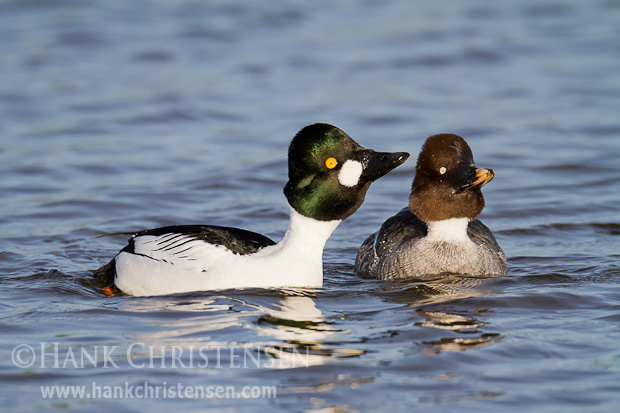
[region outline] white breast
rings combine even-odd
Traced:
[[[454,243],[472,242],[467,234],[467,230],[469,222],[469,218],[454,218],[438,221],[426,222],[428,231],[426,239],[430,241]]]

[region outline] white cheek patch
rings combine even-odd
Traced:
[[[347,160],[343,165],[339,173],[338,178],[341,185],[348,187],[354,187],[359,183],[359,179],[363,171],[363,167],[361,163],[357,161],[351,160]]]

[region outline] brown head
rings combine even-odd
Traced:
[[[417,161],[416,172],[409,201],[409,210],[424,222],[444,220],[454,218],[468,218],[472,220],[481,212],[485,204],[480,188],[494,178],[494,170],[488,169],[476,168],[470,147],[462,137],[452,134],[440,134],[429,137],[423,145]]]

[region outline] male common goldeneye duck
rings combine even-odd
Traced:
[[[484,198],[480,189],[494,177],[494,170],[476,168],[471,149],[462,137],[451,134],[440,134],[428,138],[419,155],[408,207],[386,220],[378,232],[368,237],[359,249],[355,266],[356,273],[363,277],[390,280],[409,278],[433,278],[438,275],[448,273],[475,275],[505,275],[507,268],[505,255],[489,229],[476,218],[484,206]]]
[[[278,244],[263,235],[240,229],[225,227],[192,225],[164,227],[134,233],[128,244],[106,265],[94,272],[95,277],[127,294],[144,296],[206,290],[253,287],[321,287],[323,279],[322,256],[325,243],[340,222],[355,212],[362,204],[370,184],[404,162],[409,156],[407,152],[381,153],[363,148],[336,126],[325,124],[315,124],[303,128],[292,140],[288,153],[289,180],[284,189],[290,207],[290,224],[284,237]]]

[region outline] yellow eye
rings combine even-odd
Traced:
[[[325,162],[325,166],[329,169],[332,169],[336,167],[338,165],[338,161],[333,157],[329,157]]]
[[[439,171],[439,173],[443,175],[444,174],[445,174],[447,170],[446,167],[441,167]]]

